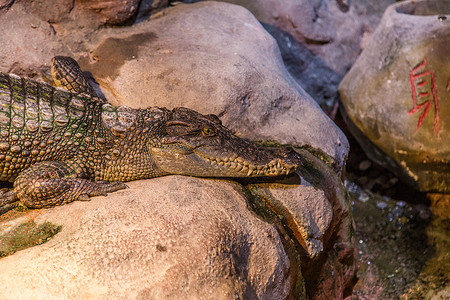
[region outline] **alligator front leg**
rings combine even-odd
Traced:
[[[33,165],[21,173],[15,180],[13,190],[0,196],[0,214],[1,214],[17,206],[19,203],[29,208],[39,208],[55,206],[79,200],[89,200],[89,197],[102,195],[122,189],[126,188],[125,184],[121,182],[114,182],[110,183],[101,181],[96,182],[81,178],[81,174],[76,172],[67,162],[45,161]]]

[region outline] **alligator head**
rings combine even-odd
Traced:
[[[238,137],[225,127],[221,123],[216,115],[204,115],[186,108],[174,108],[166,120],[161,139],[151,147],[152,156],[161,171],[171,174],[178,174],[202,177],[255,177],[284,175],[294,172],[301,164],[301,156],[291,148],[270,148],[260,146]]]

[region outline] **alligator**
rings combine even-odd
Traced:
[[[224,126],[216,115],[204,115],[190,109],[181,107],[171,109],[156,107],[136,109],[125,106],[114,106],[97,97],[79,73],[76,62],[66,57],[55,57],[52,62],[52,73],[55,83],[71,91],[14,75],[0,73],[0,180],[13,182],[13,189],[0,195],[0,215],[20,205],[30,208],[44,208],[67,203],[77,200],[88,200],[92,197],[127,188],[123,182],[175,174],[202,177],[256,177],[288,175],[301,166],[302,159],[296,151],[288,147],[269,148],[258,145],[237,136]],[[70,70],[69,75],[59,71],[62,67]]]

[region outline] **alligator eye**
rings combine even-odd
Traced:
[[[210,136],[211,135],[215,134],[215,130],[212,128],[206,127],[204,128],[203,129],[203,134],[206,135]]]

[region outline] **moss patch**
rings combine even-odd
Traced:
[[[291,270],[290,272],[294,279],[294,285],[293,290],[291,293],[295,299],[301,300],[306,299],[305,279],[303,277],[301,270],[301,264],[302,260],[301,255],[304,251],[296,239],[292,231],[291,231],[286,223],[286,219],[283,215],[278,213],[280,210],[274,207],[271,199],[271,195],[260,189],[257,184],[248,184],[243,187],[243,192],[246,197],[247,198],[252,210],[262,219],[268,223],[274,224],[281,238],[281,241],[291,263]]]
[[[45,243],[49,240],[60,231],[62,227],[48,222],[38,225],[33,221],[31,221],[20,225],[12,231],[5,234],[0,235],[0,258],[10,255],[20,250]]]

